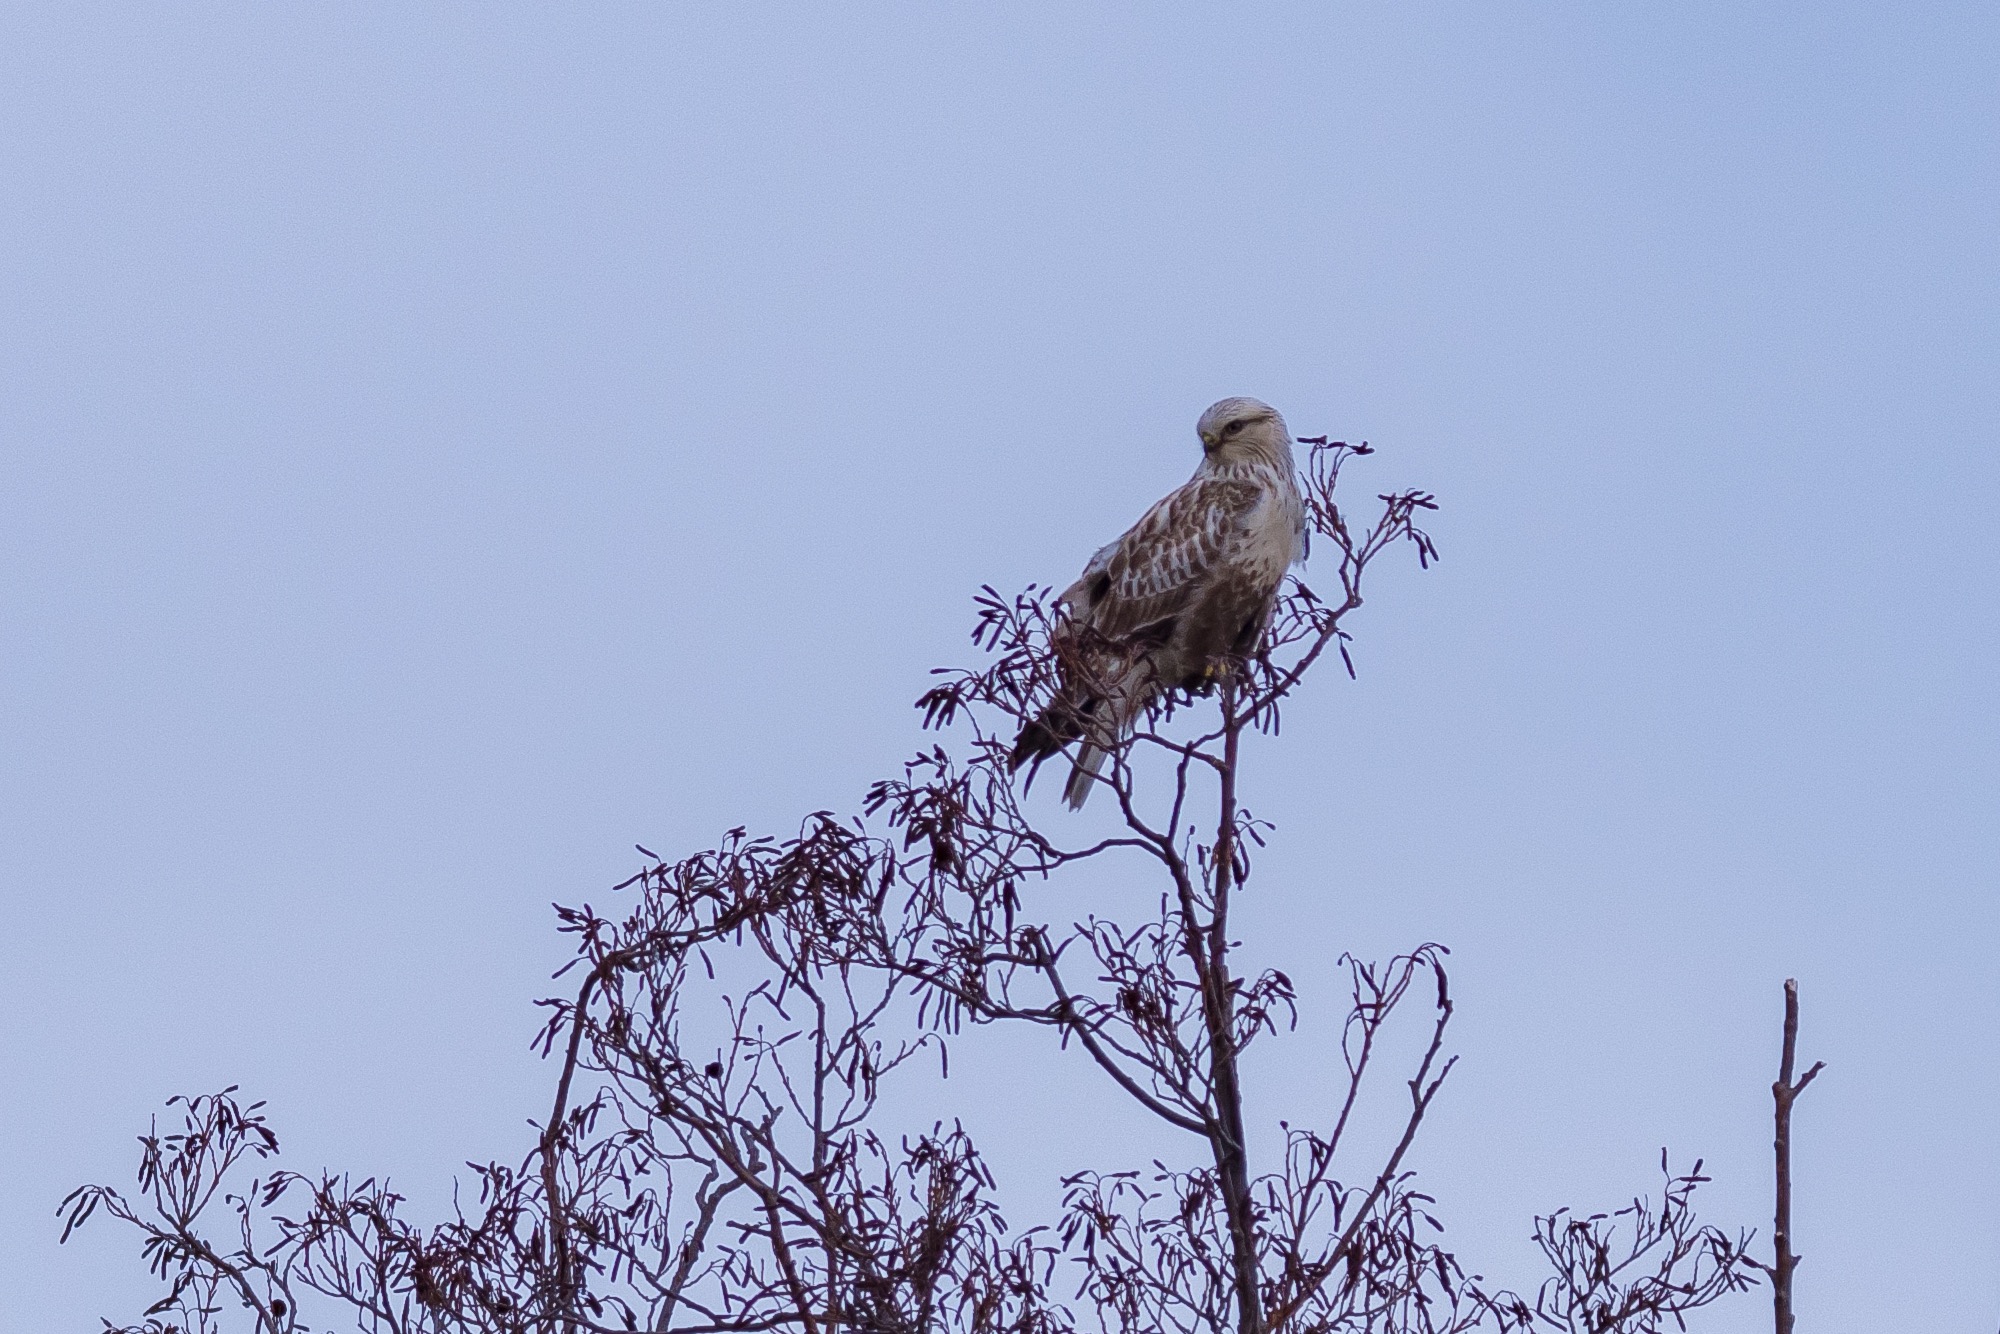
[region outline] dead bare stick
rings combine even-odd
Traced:
[[[1794,1322],[1792,1284],[1793,1274],[1800,1257],[1793,1252],[1791,1214],[1792,1195],[1790,1153],[1791,1114],[1794,1101],[1824,1067],[1824,1062],[1817,1062],[1794,1082],[1798,1016],[1798,996],[1796,979],[1785,980],[1785,1011],[1780,1076],[1774,1084],[1776,1197],[1774,1227],[1775,1262],[1770,1271],[1773,1287],[1776,1334],[1793,1334]]]

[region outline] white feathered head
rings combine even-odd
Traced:
[[[1230,397],[1216,402],[1203,413],[1197,424],[1197,430],[1210,464],[1242,462],[1260,458],[1289,469],[1292,463],[1291,438],[1285,422],[1274,408],[1254,398]]]

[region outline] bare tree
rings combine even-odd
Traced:
[[[732,831],[717,847],[671,862],[647,854],[625,916],[558,910],[576,945],[573,992],[552,1001],[539,1045],[556,1070],[551,1112],[520,1164],[479,1168],[477,1200],[430,1228],[408,1221],[385,1182],[259,1170],[277,1149],[260,1111],[226,1093],[185,1102],[181,1132],[144,1136],[139,1199],[88,1186],[64,1201],[65,1237],[100,1208],[137,1227],[167,1293],[132,1330],[222,1330],[230,1318],[266,1334],[342,1325],[366,1331],[982,1334],[1452,1334],[1477,1328],[1645,1333],[1755,1281],[1747,1240],[1696,1225],[1690,1202],[1701,1168],[1668,1179],[1662,1200],[1580,1220],[1561,1210],[1534,1225],[1555,1272],[1532,1300],[1488,1289],[1442,1246],[1432,1198],[1417,1188],[1407,1157],[1452,1068],[1446,950],[1430,943],[1381,964],[1351,958],[1339,1101],[1330,1125],[1281,1128],[1281,1148],[1261,1172],[1252,1158],[1241,1062],[1248,1048],[1292,1028],[1299,998],[1283,970],[1241,966],[1229,914],[1271,829],[1245,806],[1241,744],[1248,731],[1278,732],[1281,705],[1331,649],[1352,669],[1343,621],[1361,605],[1364,573],[1386,550],[1406,544],[1425,565],[1436,552],[1417,522],[1435,503],[1420,491],[1383,495],[1374,521],[1354,528],[1335,498],[1343,469],[1370,447],[1313,439],[1306,483],[1310,524],[1333,571],[1328,595],[1292,581],[1257,656],[1228,664],[1201,694],[1164,693],[1101,779],[1117,806],[1113,831],[1079,842],[1034,814],[1008,763],[1011,738],[1094,659],[1045,589],[978,598],[979,667],[945,672],[918,704],[940,739],[866,794],[860,817],[815,813],[785,840]],[[1100,1166],[1066,1177],[1062,1216],[1043,1226],[1011,1229],[997,1209],[991,1176],[959,1123],[894,1134],[881,1126],[881,1089],[985,1024],[1027,1024],[1076,1049],[1138,1108],[1198,1146],[1186,1163]],[[1371,1157],[1350,1133],[1389,1025],[1416,1007],[1425,1038],[1404,1086],[1400,1131]],[[1156,908],[1134,921],[1053,917],[1046,885],[1089,880],[1118,862],[1142,867],[1160,885]]]

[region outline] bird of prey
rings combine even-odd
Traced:
[[[1199,688],[1235,657],[1254,652],[1268,624],[1283,575],[1304,556],[1305,516],[1286,425],[1275,409],[1255,399],[1236,397],[1215,402],[1196,424],[1205,456],[1190,480],[1158,502],[1118,539],[1099,550],[1060,599],[1070,613],[1057,629],[1062,668],[1056,699],[1020,731],[1010,755],[1012,769],[1043,761],[1072,741],[1081,742],[1064,793],[1070,807],[1081,808],[1110,754],[1129,734],[1149,703],[1163,691]]]

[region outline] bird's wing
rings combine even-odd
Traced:
[[[1176,616],[1239,545],[1264,495],[1255,483],[1237,479],[1196,478],[1161,500],[1115,542],[1100,550],[1063,598],[1081,618],[1106,637],[1119,638]]]

